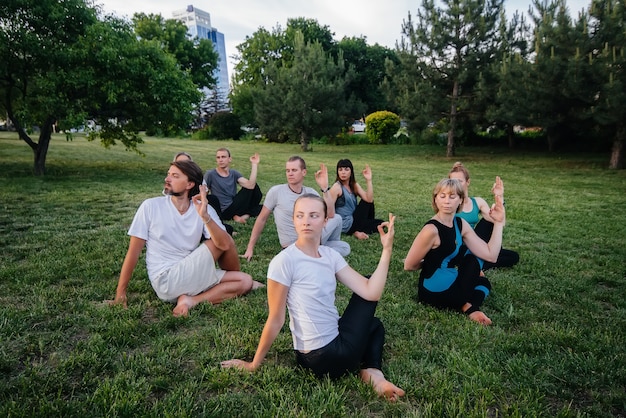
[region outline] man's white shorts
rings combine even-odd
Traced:
[[[158,297],[162,300],[169,302],[175,303],[180,295],[185,295],[193,296],[203,292],[218,284],[224,276],[225,271],[216,268],[214,259],[210,251],[206,245],[202,244],[199,247],[178,263],[162,273],[151,283]]]

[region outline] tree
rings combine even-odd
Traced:
[[[343,127],[349,102],[346,98],[346,85],[350,80],[351,72],[345,73],[343,58],[336,63],[323,49],[319,42],[305,43],[303,35],[295,34],[294,58],[291,66],[287,67],[275,61],[268,68],[268,82],[259,89],[255,111],[257,123],[263,132],[278,136],[283,132],[293,138],[298,138],[303,151],[309,151],[309,141],[313,136],[334,135]]]
[[[491,64],[488,71],[484,71],[480,74],[478,94],[478,102],[484,106],[481,110],[478,106],[475,110],[484,114],[484,119],[488,126],[496,126],[506,130],[509,148],[513,148],[515,144],[513,127],[517,124],[527,124],[529,120],[531,97],[530,83],[528,77],[531,71],[531,64],[528,58],[531,38],[529,25],[525,21],[524,16],[516,12],[509,23],[502,19],[500,25],[500,39],[502,40],[497,57]]]
[[[138,130],[154,127],[164,131],[174,130],[189,124],[193,104],[199,100],[199,95],[189,75],[179,69],[174,58],[162,50],[158,42],[138,40],[127,22],[110,17],[100,20],[95,9],[88,7],[83,0],[8,0],[0,3],[0,90],[2,104],[21,139],[32,148],[34,156],[34,173],[42,176],[45,172],[45,164],[54,124],[62,130],[80,126],[91,120],[98,129],[90,131],[89,140],[99,139],[104,146],[112,146],[118,140],[130,149],[135,149],[141,141]],[[38,142],[31,138],[34,126],[39,129]]]
[[[287,25],[284,29],[278,24],[271,32],[262,27],[257,30],[252,36],[247,36],[242,44],[237,46],[238,53],[234,56],[238,61],[234,68],[233,85],[231,96],[231,101],[233,112],[239,115],[244,125],[256,126],[254,91],[261,89],[269,82],[268,73],[270,66],[290,67],[294,59],[295,39],[297,34],[303,37],[305,42],[320,42],[324,51],[329,52],[334,51],[335,45],[333,34],[327,26],[321,26],[316,20],[301,18],[287,19]]]
[[[626,141],[626,29],[626,7],[623,1],[615,0],[593,0],[590,9],[591,23],[590,27],[591,49],[588,56],[591,62],[598,88],[595,102],[590,111],[594,121],[603,133],[607,133],[612,142],[611,154],[609,167],[613,169],[624,169],[624,148]]]
[[[530,102],[532,106],[531,113],[531,124],[542,127],[547,134],[549,151],[554,151],[559,139],[565,137],[570,137],[572,132],[569,127],[576,116],[575,109],[580,110],[580,103],[576,97],[580,83],[567,88],[568,72],[570,68],[571,60],[576,54],[576,47],[580,39],[574,31],[570,15],[564,0],[554,0],[549,3],[539,0],[532,0],[535,11],[529,14],[535,25],[534,48],[534,60],[530,75],[532,96]]]
[[[199,89],[214,89],[216,82],[214,74],[218,64],[219,57],[210,39],[191,39],[185,24],[175,19],[165,19],[160,15],[137,13],[133,17],[134,30],[142,39],[157,41],[162,45],[163,49],[174,56],[181,69],[190,73],[193,81]]]
[[[342,51],[344,59],[348,66],[353,68],[355,75],[348,87],[348,90],[354,93],[356,99],[363,103],[364,108],[362,113],[369,114],[376,111],[388,109],[389,104],[380,85],[385,78],[385,64],[387,60],[397,63],[398,59],[395,51],[376,44],[372,46],[366,44],[366,37],[352,38],[344,37],[337,45],[338,50]]]
[[[392,71],[399,69],[400,73],[415,74],[410,80],[400,76],[395,80],[393,89],[403,115],[409,114],[422,113],[421,119],[426,115],[433,121],[445,118],[448,122],[447,156],[452,157],[455,152],[455,138],[458,134],[457,128],[462,118],[470,114],[475,97],[479,74],[493,59],[497,52],[499,45],[498,23],[502,16],[503,0],[441,0],[442,7],[437,7],[434,0],[423,0],[422,7],[418,9],[416,23],[412,20],[410,12],[402,27],[403,36],[399,45],[401,61],[400,67],[392,66]],[[418,106],[412,109],[406,105]],[[390,73],[390,78],[398,74]]]

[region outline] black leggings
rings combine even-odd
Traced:
[[[247,189],[242,187],[234,197],[231,205],[223,210],[221,215],[224,220],[231,220],[235,216],[249,215],[255,218],[260,213],[261,207],[260,203],[262,196],[262,192],[257,184],[253,189]]]
[[[317,377],[328,376],[332,378],[337,378],[349,373],[355,372],[360,369],[371,368],[382,369],[382,353],[385,335],[384,327],[381,321],[374,316],[377,302],[367,301],[354,293],[339,322],[339,334],[335,339],[325,346],[307,353],[295,352],[297,361],[300,366],[310,369]]]
[[[480,268],[477,258],[471,253],[464,256],[458,268],[458,274],[457,278],[447,290],[439,292],[432,292],[421,286],[419,287],[418,298],[422,302],[440,309],[449,309],[460,311],[466,303],[470,303],[472,311],[478,310],[491,290],[491,285],[489,281],[486,277],[480,275]]]
[[[511,267],[515,265],[519,262],[519,255],[517,252],[510,250],[501,248],[499,255],[495,263],[484,261],[483,270],[485,270],[496,267]],[[493,224],[483,218],[479,221],[474,230],[478,236],[486,242],[489,242],[493,229]]]
[[[378,231],[377,227],[384,221],[375,218],[375,207],[373,201],[372,204],[361,199],[354,211],[353,216],[353,222],[351,228],[347,231],[347,235],[352,235],[354,232],[359,231],[369,234],[377,233]]]

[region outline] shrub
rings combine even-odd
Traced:
[[[239,140],[243,134],[240,118],[236,114],[229,112],[218,112],[209,118],[209,130],[210,138],[221,139],[228,139]]]
[[[366,126],[366,134],[371,144],[386,144],[392,142],[393,137],[398,131],[400,127],[400,120],[399,116],[392,112],[388,111],[378,111],[367,116],[365,120]]]
[[[199,140],[207,140],[212,138],[211,134],[211,130],[209,126],[207,126],[203,128],[196,131],[192,134],[192,139]]]

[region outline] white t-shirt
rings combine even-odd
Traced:
[[[325,346],[338,335],[338,325],[339,315],[335,305],[336,273],[348,265],[340,254],[330,247],[324,246],[319,247],[320,258],[311,257],[305,254],[293,244],[286,248],[273,258],[268,268],[268,280],[272,280],[288,287],[287,303],[290,319],[290,328],[292,335],[294,349],[304,351],[314,350]]]
[[[319,195],[315,190],[309,187],[302,186],[302,192],[299,194],[292,191],[287,184],[280,184],[270,188],[265,198],[263,205],[273,212],[275,223],[281,246],[285,247],[293,243],[297,240],[297,234],[293,222],[293,213],[295,202],[301,195],[308,193]]]
[[[205,237],[210,238],[210,234],[192,203],[186,213],[181,215],[171,201],[171,196],[167,195],[148,199],[141,204],[135,215],[127,235],[138,237],[146,241],[146,264],[149,278],[153,282],[159,274],[173,266],[197,248],[204,232]],[[225,228],[214,209],[207,204],[207,210],[210,217],[225,231]]]

